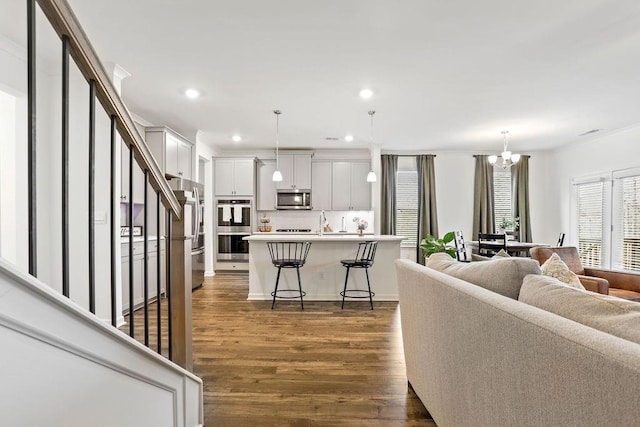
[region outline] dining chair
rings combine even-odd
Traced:
[[[456,251],[456,256],[458,261],[465,262],[469,262],[465,243],[462,231],[454,231],[454,240]]]
[[[481,255],[486,255],[490,256],[494,255],[502,249],[506,251],[506,247],[507,237],[505,233],[478,233],[478,253]]]

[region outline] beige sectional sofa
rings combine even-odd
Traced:
[[[556,298],[545,291],[550,285],[553,292],[581,292],[580,297],[590,299],[592,293],[560,286],[527,274],[540,274],[537,262],[525,259],[515,259],[465,264],[441,258],[427,263],[448,274],[405,260],[396,260],[404,347],[408,380],[438,426],[640,426],[640,343],[631,341],[635,334],[622,338],[597,329],[597,320],[589,326],[567,317],[580,310],[565,301],[577,300],[569,295],[559,301],[566,318],[516,299],[525,296],[533,303],[542,295],[542,306],[553,304]],[[608,311],[607,305],[614,307],[614,318],[603,321],[616,332],[615,314],[624,320],[627,328],[639,324],[634,310],[604,302],[604,311]],[[520,289],[525,276],[526,288]]]

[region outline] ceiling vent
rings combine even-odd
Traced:
[[[325,140],[330,141],[338,141],[341,139],[337,137],[325,137]]]
[[[596,133],[602,130],[600,129],[592,129],[578,135],[579,136],[585,136]]]

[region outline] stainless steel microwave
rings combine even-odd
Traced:
[[[276,209],[281,210],[312,210],[311,201],[311,194],[310,190],[305,190],[295,189],[291,190],[287,189],[288,190],[278,190],[277,193]]]

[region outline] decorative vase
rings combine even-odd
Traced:
[[[358,228],[358,234],[359,236],[363,236],[364,234],[364,229]]]

